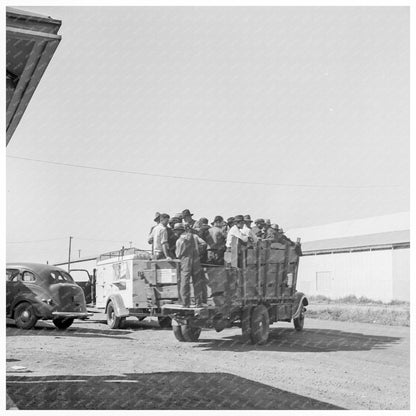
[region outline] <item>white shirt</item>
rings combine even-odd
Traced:
[[[232,237],[236,237],[243,241],[243,242],[247,242],[248,240],[248,236],[243,233],[237,226],[238,225],[235,225],[231,227],[231,228],[228,232],[227,236],[226,245],[227,248],[230,248],[231,246]]]
[[[258,238],[254,233],[251,228],[247,227],[247,226],[245,223],[244,226],[241,231],[244,234],[252,239],[254,243],[257,243],[258,239]]]

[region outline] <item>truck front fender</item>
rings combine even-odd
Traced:
[[[105,313],[107,313],[107,308],[110,301],[112,302],[114,309],[115,315],[118,317],[125,317],[129,316],[129,311],[125,306],[121,294],[117,293],[115,293],[110,295],[107,299],[106,304]]]
[[[301,313],[303,308],[308,305],[308,301],[305,295],[301,292],[296,292],[294,296],[294,301],[292,309],[292,310],[296,311],[292,314],[292,319],[296,319],[300,314]]]

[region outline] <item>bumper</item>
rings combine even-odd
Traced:
[[[87,312],[63,312],[53,311],[52,314],[54,318],[59,317],[73,318],[84,319],[88,318],[89,316],[93,316],[93,313]]]

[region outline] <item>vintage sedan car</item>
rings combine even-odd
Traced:
[[[75,318],[86,319],[93,314],[87,312],[85,299],[83,291],[74,281],[69,273],[60,268],[48,265],[31,263],[7,263],[6,268],[6,317],[14,319],[17,326],[23,329],[31,329],[39,319],[46,320],[52,319],[55,326],[60,329],[66,329],[71,326]]]

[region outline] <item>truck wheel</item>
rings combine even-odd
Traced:
[[[110,301],[107,306],[107,322],[108,326],[112,329],[119,329],[122,323],[122,318],[116,316],[114,306],[112,301]]]
[[[201,328],[196,327],[192,327],[188,325],[183,325],[181,328],[183,337],[186,342],[197,342],[199,338],[201,332]]]
[[[172,328],[175,338],[180,342],[185,342],[185,338],[183,336],[182,332],[182,328],[180,325],[176,325],[172,324]]]
[[[166,316],[161,316],[163,317],[158,317],[158,320],[160,328],[167,329],[173,328],[172,327],[172,322],[170,317]]]
[[[247,307],[243,309],[241,319],[242,339],[244,343],[251,340],[251,321],[252,307]]]
[[[253,310],[251,318],[251,339],[254,344],[262,345],[266,343],[268,338],[269,332],[269,314],[267,308],[263,305],[257,305]]]
[[[64,330],[70,327],[72,324],[74,320],[74,318],[65,318],[59,317],[54,319],[53,318],[53,322],[56,327],[61,330]]]
[[[18,304],[14,310],[14,319],[17,326],[22,329],[30,329],[34,327],[38,319],[36,315],[33,307],[30,303],[26,302],[21,302],[23,303]]]
[[[304,313],[305,312],[301,311],[299,316],[297,318],[293,319],[293,323],[296,330],[297,331],[302,331],[302,330],[304,326]]]

